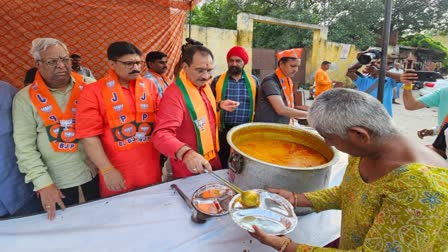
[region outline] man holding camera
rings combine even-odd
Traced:
[[[376,50],[369,50],[369,51],[358,54],[358,62],[349,68],[346,74],[353,82],[357,86],[358,90],[365,92],[377,98],[379,81],[380,65],[381,61],[379,59],[381,56],[381,52]],[[386,76],[384,86],[384,90],[383,94],[382,103],[385,108],[391,117],[392,115],[392,110],[393,90],[396,86],[396,80],[399,81],[400,75],[395,73],[386,72]],[[368,75],[365,76],[357,71],[363,65],[365,65],[365,69]]]

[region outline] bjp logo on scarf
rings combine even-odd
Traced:
[[[198,129],[199,127],[200,131],[205,131],[206,121],[206,120],[205,116],[204,116],[200,118],[196,120],[195,119],[195,123]]]

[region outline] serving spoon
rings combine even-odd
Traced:
[[[251,208],[258,207],[260,203],[260,197],[258,193],[252,190],[248,190],[244,191],[237,186],[225,179],[213,172],[206,169],[204,169],[204,172],[207,173],[216,179],[220,181],[228,186],[233,190],[241,195],[240,200],[240,202],[244,208]]]
[[[178,193],[186,203],[189,208],[193,211],[191,216],[191,220],[196,223],[201,224],[205,223],[207,219],[209,216],[206,215],[196,210],[192,204],[190,199],[184,193],[176,184],[171,184],[170,187],[178,192]]]

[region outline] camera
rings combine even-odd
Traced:
[[[382,55],[381,51],[374,49],[372,49],[365,52],[364,52],[358,56],[358,62],[363,65],[369,64],[372,60],[376,59],[380,59]]]

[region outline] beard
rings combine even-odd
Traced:
[[[236,66],[230,66],[228,70],[229,74],[233,75],[237,75],[241,74],[243,69]]]

